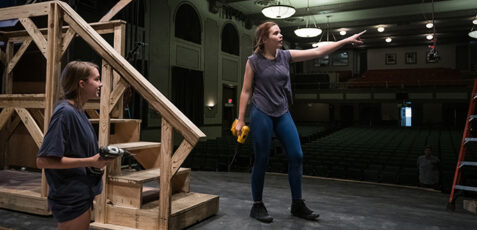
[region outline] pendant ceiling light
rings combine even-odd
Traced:
[[[280,0],[276,1],[270,5],[262,9],[262,12],[266,17],[274,19],[284,19],[290,17],[295,14],[296,11],[294,7],[291,6],[289,1],[287,1],[289,5],[282,5]]]
[[[307,38],[319,36],[322,32],[322,30],[316,26],[316,21],[313,15],[311,15],[309,16],[305,16],[305,20],[306,24],[304,28],[299,28],[294,31],[295,34],[299,37],[303,37]],[[313,20],[314,27],[308,27],[310,18],[311,17]],[[309,13],[309,0],[308,0],[307,13],[308,15]]]
[[[477,14],[473,21],[473,25],[474,24],[472,27],[470,32],[468,33],[469,37],[477,39],[477,30],[474,30],[475,26],[476,28],[477,22],[476,23],[477,19]]]
[[[326,44],[335,42],[336,40],[336,38],[332,32],[331,31],[332,38],[333,36],[333,41],[330,41],[330,35],[329,20],[330,16],[328,14],[327,19],[327,27],[325,33],[324,32],[320,38],[319,42],[315,43],[312,44],[313,47],[316,47],[321,46]],[[325,35],[326,33],[326,40],[322,41]]]

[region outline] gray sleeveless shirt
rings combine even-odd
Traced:
[[[252,89],[252,103],[261,111],[272,117],[278,117],[284,114],[288,111],[288,103],[292,103],[292,95],[289,68],[289,63],[291,59],[290,51],[286,50],[277,49],[277,55],[275,59],[271,60],[267,59],[259,53],[255,53],[247,58],[252,68],[254,73]]]

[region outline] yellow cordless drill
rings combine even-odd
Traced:
[[[243,144],[244,144],[248,136],[249,131],[250,131],[249,127],[245,125],[245,126],[242,127],[240,136],[237,135],[236,128],[235,128],[238,122],[238,118],[237,120],[236,118],[232,125],[231,129],[232,135],[237,137],[237,142]]]
[[[235,128],[238,122],[238,118],[237,120],[236,118],[232,125],[231,129],[232,135],[237,137],[237,143],[235,144],[235,148],[233,157],[231,161],[228,165],[227,169],[230,173],[231,169],[231,167],[238,153],[239,148],[239,144],[244,144],[248,136],[248,134],[250,130],[248,126],[243,126],[241,129],[241,134],[238,136],[237,132]]]

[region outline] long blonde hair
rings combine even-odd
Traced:
[[[91,74],[92,68],[98,69],[97,65],[93,63],[84,61],[72,61],[67,64],[64,69],[61,75],[62,97],[65,99],[74,101],[74,106],[81,109],[80,100],[79,102],[81,91],[80,93],[79,80],[87,81]]]
[[[269,37],[270,29],[272,27],[278,24],[275,23],[270,21],[268,21],[259,25],[256,30],[255,36],[256,42],[254,48],[254,53],[263,53],[264,45],[263,41],[267,38]]]

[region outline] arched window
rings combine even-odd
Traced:
[[[201,27],[200,20],[198,15],[193,7],[187,4],[183,4],[178,8],[175,18],[175,37],[199,44],[201,44]]]
[[[239,56],[239,37],[238,33],[236,29],[231,23],[227,23],[223,28],[222,33],[222,41],[221,50],[224,52],[235,55]]]

